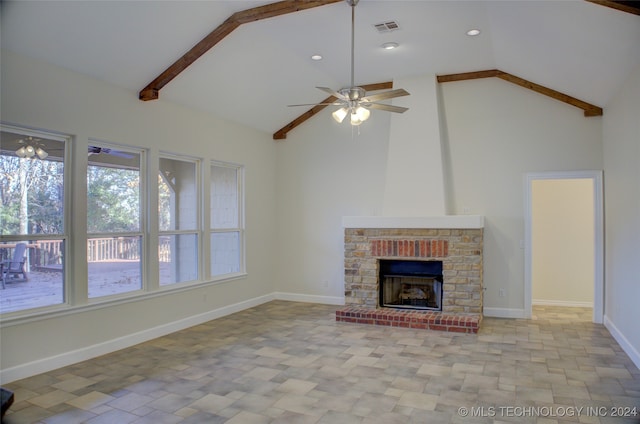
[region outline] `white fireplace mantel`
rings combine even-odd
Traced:
[[[435,229],[475,229],[484,228],[484,216],[476,215],[446,215],[442,216],[420,217],[398,217],[376,216],[345,216],[341,219],[343,228],[410,228]]]

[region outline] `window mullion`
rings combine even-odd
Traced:
[[[143,225],[146,225],[146,232],[148,236],[146,241],[145,270],[144,276],[146,276],[143,287],[146,291],[157,291],[160,285],[159,268],[159,242],[158,193],[157,177],[159,172],[159,152],[155,149],[151,149],[148,153],[146,164],[147,168],[147,177],[145,180],[149,183],[144,185],[146,192],[142,197],[147,200],[143,208]]]
[[[208,280],[211,275],[211,242],[210,244],[211,238],[211,207],[211,166],[202,166],[202,203],[203,207],[201,209],[202,213],[201,220],[202,236],[200,237],[201,247],[201,275]]]
[[[65,273],[67,302],[72,306],[88,304],[88,274],[87,251],[87,176],[88,157],[87,153],[88,145],[88,137],[78,135],[71,144],[71,156],[74,160],[68,161],[71,174],[68,183],[65,189],[69,199],[68,216],[70,228],[70,238],[66,250],[68,254]],[[68,186],[70,190],[66,191]]]

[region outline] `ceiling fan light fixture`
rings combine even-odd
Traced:
[[[36,155],[42,160],[46,159],[48,157],[48,153],[40,147],[38,147],[35,151]]]
[[[358,126],[369,118],[370,114],[370,111],[364,107],[358,106],[356,109],[352,108],[351,111],[350,122],[352,126]]]
[[[332,113],[332,116],[336,122],[341,123],[342,123],[348,112],[347,108],[344,107],[337,110]]]
[[[21,147],[16,150],[15,153],[19,158],[26,158],[30,159],[36,156],[42,160],[46,159],[50,155],[41,147],[44,144],[39,143],[37,138],[34,140],[31,136],[25,139],[17,140],[18,144],[22,144]]]
[[[355,113],[361,122],[365,121],[369,118],[370,114],[370,110],[364,107],[360,106],[355,111]]]

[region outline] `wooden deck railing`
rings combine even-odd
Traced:
[[[111,238],[89,239],[87,249],[87,258],[88,262],[100,262],[118,260],[136,260],[140,259],[140,253],[139,238],[122,238]]]
[[[61,240],[47,240],[45,241],[39,241],[35,244],[38,246],[34,249],[29,249],[30,253],[29,257],[31,265],[37,267],[52,265],[59,265],[62,263],[63,243]]]
[[[87,258],[88,262],[100,262],[120,260],[140,260],[140,238],[134,238],[118,237],[116,238],[105,238],[89,239],[87,245]],[[28,257],[30,266],[35,267],[42,267],[62,264],[62,258],[64,250],[62,240],[40,240],[28,243]],[[162,262],[170,262],[171,258],[170,237],[161,237],[159,241],[159,260]],[[12,257],[15,244],[0,244],[2,259],[8,259]]]

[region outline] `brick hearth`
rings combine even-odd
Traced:
[[[336,311],[336,321],[407,328],[445,331],[467,333],[477,333],[480,325],[481,315],[470,315],[452,314],[430,311],[410,311],[386,308],[345,307]]]
[[[336,321],[460,332],[476,333],[482,320],[483,274],[483,228],[345,228],[345,307],[336,312]],[[381,259],[437,260],[443,262],[443,288],[442,311],[407,310],[381,307],[379,303],[379,263]]]

